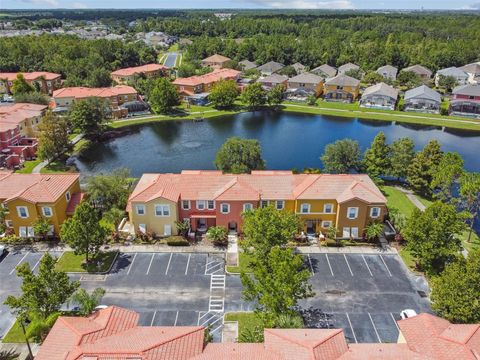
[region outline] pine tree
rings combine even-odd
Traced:
[[[413,159],[411,164],[408,169],[408,175],[407,180],[411,187],[417,192],[428,197],[432,197],[432,182],[434,173],[439,165],[443,155],[439,142],[435,140],[431,140],[423,149],[423,150],[417,153]]]
[[[377,182],[381,182],[380,176],[388,173],[390,166],[390,147],[386,144],[386,140],[384,132],[379,132],[375,137],[372,143],[370,148],[365,152],[363,163],[364,168],[367,174],[373,179]]]

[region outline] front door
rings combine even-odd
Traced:
[[[230,223],[229,221],[228,228],[229,226],[229,231],[234,232],[238,231],[237,230],[237,223],[233,221],[231,221]]]
[[[164,226],[164,236],[171,236],[172,232],[172,228],[170,224],[168,224]]]

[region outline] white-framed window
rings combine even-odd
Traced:
[[[243,203],[243,209],[244,213],[246,211],[252,210],[253,208],[253,204],[249,203],[245,203],[244,205]]]
[[[165,216],[170,216],[170,205],[166,204],[156,204],[155,207],[155,215],[158,216],[167,217]]]
[[[21,237],[25,237],[23,238],[27,237],[27,227],[23,226],[20,226],[19,229],[19,236]]]
[[[146,212],[145,205],[141,204],[142,205],[136,205],[135,207],[137,216],[138,215],[145,215]]]
[[[322,228],[328,229],[329,228],[332,226],[332,221],[322,221]]]
[[[42,208],[42,212],[45,217],[51,217],[53,214],[52,208],[50,207],[45,207],[47,206],[43,207]]]
[[[380,208],[378,207],[372,207],[370,210],[370,215],[372,218],[376,218],[380,216]]]
[[[358,207],[349,207],[347,210],[347,218],[350,219],[356,219],[358,216]]]
[[[71,197],[70,191],[67,191],[65,195],[67,202],[70,201]]]
[[[359,234],[358,227],[352,227],[351,230],[351,237],[354,238],[358,238],[359,236]]]
[[[327,213],[329,213],[327,214],[333,213],[333,204],[329,203],[325,204],[324,205],[324,211],[322,212]]]
[[[230,204],[226,203],[222,203],[221,206],[221,213],[224,214],[228,214],[230,211]]]
[[[164,236],[171,236],[172,232],[172,226],[170,224],[166,224],[164,227]]]
[[[214,210],[215,208],[215,201],[211,200],[208,200],[207,203],[207,209],[210,210]]]
[[[13,221],[11,220],[6,220],[5,223],[8,228],[12,228],[13,226]]]
[[[138,229],[141,233],[146,233],[146,224],[139,224]]]
[[[182,209],[185,210],[190,210],[190,207],[191,205],[189,200],[182,200]]]
[[[277,200],[276,203],[276,209],[279,210],[283,210],[284,208],[285,202],[282,200]]]
[[[27,233],[28,237],[34,237],[34,231],[33,227],[29,226],[28,228],[27,226]]]
[[[300,207],[300,212],[303,213],[310,213],[310,204],[306,203],[302,203]]]
[[[343,227],[343,236],[341,237],[348,238],[350,237],[350,227]]]
[[[17,206],[17,212],[19,217],[22,218],[27,218],[29,217],[28,208],[24,206]]]
[[[268,200],[261,200],[261,207],[264,208],[268,206],[269,202]]]
[[[196,208],[199,210],[205,210],[206,206],[206,204],[205,200],[197,200],[196,203]]]

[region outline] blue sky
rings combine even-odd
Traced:
[[[169,0],[138,0],[134,1],[128,0],[0,0],[0,9],[17,8],[25,9],[32,8],[152,8],[270,8],[302,8],[347,9],[419,9],[423,6],[426,9],[480,9],[480,4],[479,0],[460,0],[456,1],[446,0],[355,0],[183,0],[178,2]]]

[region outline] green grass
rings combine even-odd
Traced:
[[[24,174],[31,173],[34,168],[42,161],[38,159],[35,160],[29,161],[25,161],[22,168],[16,171],[18,173],[22,173]]]
[[[234,312],[230,313],[225,313],[225,321],[238,321],[238,333],[239,335],[246,330],[253,331],[257,327],[263,328],[263,324],[261,320],[252,312]]]
[[[17,321],[16,321],[5,336],[4,337],[2,341],[4,343],[25,343],[25,337],[23,333],[23,331],[19,322]],[[28,329],[28,325],[26,329],[27,331]]]
[[[392,186],[382,186],[381,189],[384,193],[387,198],[387,206],[390,208],[395,208],[401,213],[408,217],[412,213],[415,208],[415,206],[407,197],[403,192],[399,190]]]
[[[60,161],[54,161],[49,164],[40,170],[41,174],[45,173],[45,174],[72,172],[76,170],[74,169],[76,168],[67,166],[64,161],[58,160]]]
[[[179,45],[180,44],[176,43],[172,45],[171,45],[168,50],[168,52],[177,52],[179,49]]]
[[[409,251],[404,247],[403,247],[399,250],[399,254],[403,260],[405,264],[410,270],[415,271],[416,271],[415,260],[415,259]]]
[[[461,236],[462,244],[467,251],[476,250],[480,250],[480,238],[473,230],[471,237],[470,242],[466,241],[468,240],[469,231],[465,231]]]
[[[65,252],[59,259],[56,265],[56,269],[67,272],[104,272],[108,271],[116,256],[117,252],[101,252],[94,261],[101,263],[97,266],[92,263],[87,266],[85,264],[85,255],[76,255],[72,252]]]
[[[250,262],[250,257],[246,254],[242,252],[239,252],[239,266],[227,266],[227,271],[231,273],[249,272],[252,272],[249,268]]]
[[[415,195],[420,202],[426,207],[429,207],[433,202],[434,201],[425,198],[417,194]]]

